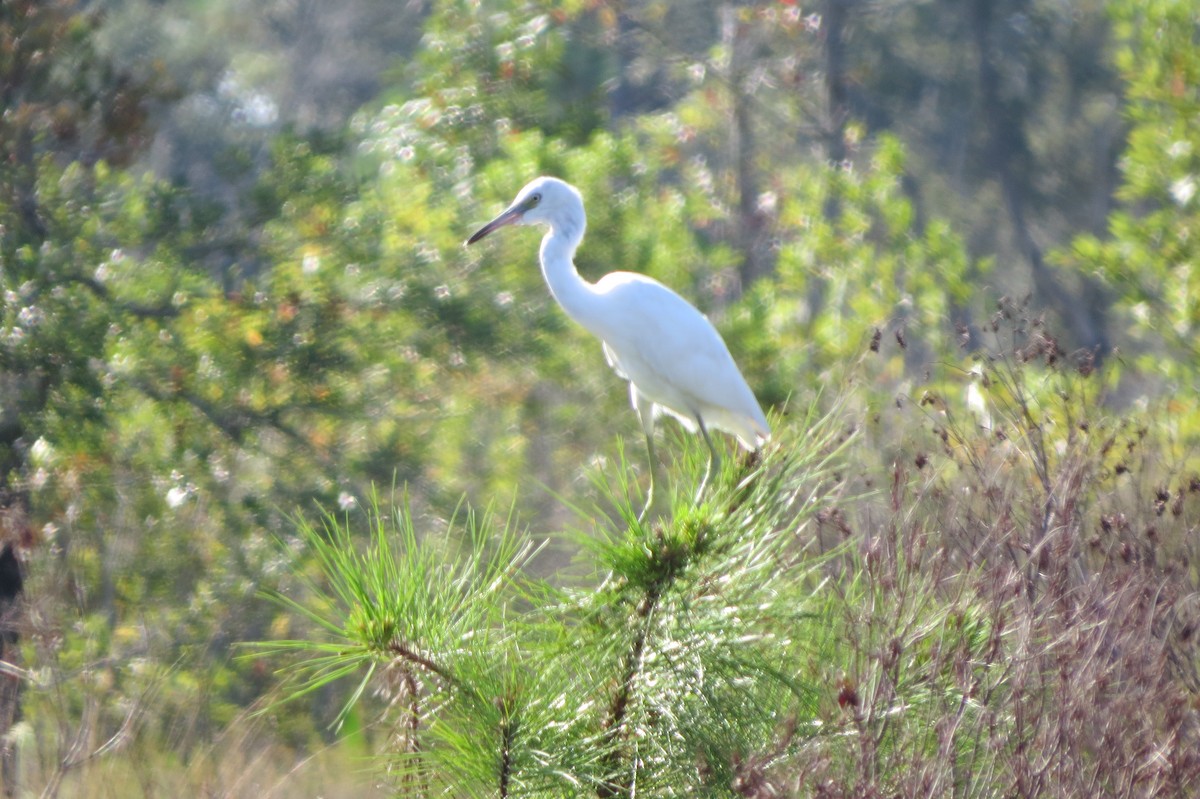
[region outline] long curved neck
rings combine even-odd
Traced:
[[[584,230],[583,225],[576,226],[555,224],[543,238],[540,250],[540,261],[544,278],[554,298],[571,318],[594,334],[599,335],[596,301],[597,297],[594,287],[580,276],[573,262],[575,252],[583,237]]]

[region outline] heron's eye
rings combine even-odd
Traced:
[[[532,207],[536,206],[540,202],[541,198],[540,193],[535,193],[530,196],[529,201],[529,206]]]

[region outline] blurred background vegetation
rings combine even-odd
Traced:
[[[277,686],[276,663],[239,656],[238,643],[296,636],[294,616],[262,598],[306,570],[295,517],[352,510],[376,488],[404,487],[414,518],[438,530],[460,504],[509,506],[534,538],[583,524],[573,509],[596,494],[588,472],[618,459],[617,438],[641,435],[622,388],[585,332],[569,323],[540,283],[534,233],[506,236],[467,252],[460,243],[534,175],[555,173],[582,188],[591,224],[577,264],[588,279],[618,268],[649,272],[710,313],[773,419],[838,393],[849,423],[877,422],[859,467],[866,473],[929,447],[878,415],[934,397],[947,412],[971,413],[972,366],[996,345],[996,318],[1018,307],[1048,333],[1035,358],[1103,374],[1100,405],[1114,413],[1140,413],[1166,427],[1157,457],[1179,475],[1196,468],[1200,355],[1200,13],[1190,0],[855,0],[728,2],[481,0],[264,0],[6,0],[0,10],[0,510],[7,562],[20,559],[23,603],[4,640],[25,689],[10,705],[8,784],[52,796],[90,769],[148,781],[142,792],[291,793],[363,794],[322,766],[336,738],[349,762],[372,748],[364,722],[329,728],[345,700],[339,683],[256,717]],[[553,544],[539,568],[571,571],[572,548]],[[0,567],[0,598],[11,606],[21,579]]]

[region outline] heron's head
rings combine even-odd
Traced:
[[[530,225],[541,224],[563,233],[581,232],[585,222],[584,210],[581,195],[573,186],[557,178],[544,176],[535,179],[522,188],[508,208],[498,216],[480,229],[467,240],[466,244],[473,244],[497,229],[509,225]]]

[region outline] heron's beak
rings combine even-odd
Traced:
[[[513,206],[488,223],[471,236],[465,243],[467,245],[473,244],[480,240],[499,228],[517,223],[521,218],[525,209],[519,206]]]

